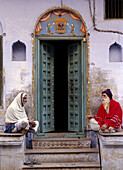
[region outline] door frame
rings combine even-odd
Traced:
[[[41,120],[41,115],[39,114],[41,109],[40,102],[40,94],[39,96],[40,84],[39,78],[40,72],[39,66],[40,60],[40,41],[47,40],[52,40],[50,41],[59,40],[74,40],[78,41],[77,40],[81,41],[81,70],[82,80],[83,80],[81,84],[82,88],[81,86],[82,106],[83,106],[81,110],[82,110],[82,114],[81,112],[82,118],[81,116],[82,128],[83,129],[81,132],[77,132],[75,135],[75,136],[79,136],[81,137],[85,136],[86,122],[86,118],[87,98],[87,40],[86,38],[81,36],[73,37],[68,37],[64,36],[60,37],[56,36],[48,36],[36,37],[35,35],[34,40],[34,102],[34,108],[35,116],[36,120]],[[43,137],[48,134],[42,133],[40,133],[41,129],[41,125],[38,130],[37,137]],[[70,136],[68,132],[68,137]],[[39,124],[41,123],[40,121]]]

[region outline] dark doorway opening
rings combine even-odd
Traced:
[[[68,131],[68,52],[67,50],[68,42],[64,41],[58,41],[54,42],[54,44],[55,49],[54,52],[54,103],[55,121],[55,131],[58,132],[63,132]]]

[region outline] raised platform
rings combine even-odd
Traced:
[[[24,160],[24,156],[25,142],[25,136],[23,134],[19,133],[11,133],[7,134],[3,132],[1,132],[0,135],[0,166],[1,170],[20,170],[20,168],[23,164]]]
[[[100,133],[98,134],[100,143],[101,153],[102,169],[105,170],[109,169],[114,170],[119,169],[123,169],[123,131],[119,132],[113,133]]]

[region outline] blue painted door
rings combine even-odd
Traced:
[[[77,132],[81,131],[81,97],[81,63],[81,56],[80,58],[81,51],[81,47],[79,43],[75,43],[73,44],[68,46],[68,130],[71,131],[75,131]]]
[[[41,43],[41,77],[41,116],[42,114],[41,118],[42,132],[46,132],[53,131],[54,129],[54,47],[51,45],[47,43]]]
[[[37,115],[37,119],[39,120],[40,124],[40,132],[46,132],[55,131],[54,122],[55,124],[54,111],[54,45],[40,41],[37,45],[39,50],[37,53],[38,59],[36,60],[37,66],[36,74],[37,90],[36,100],[35,102],[37,103],[36,108],[38,114]],[[68,56],[68,131],[81,132],[82,132],[85,127],[85,114],[83,114],[87,111],[83,108],[86,108],[86,103],[82,101],[86,101],[82,97],[84,93],[86,85],[82,85],[84,81],[86,84],[86,78],[82,81],[85,76],[84,73],[85,67],[84,69],[83,61],[85,64],[85,55],[83,42],[80,43],[78,42],[75,43],[70,45],[68,45]]]

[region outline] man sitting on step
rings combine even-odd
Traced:
[[[18,94],[10,105],[7,109],[5,116],[5,133],[17,132],[21,132],[21,133],[25,134],[29,131],[33,131],[31,132],[36,133],[39,125],[39,122],[37,121],[29,121],[27,116],[25,110],[24,106],[27,101],[27,94],[22,92]]]
[[[99,131],[99,130],[103,132],[113,132],[118,131],[122,128],[120,128],[122,123],[122,111],[121,107],[119,103],[112,99],[112,94],[110,90],[111,89],[108,89],[102,92],[102,103],[100,107],[99,108],[98,112],[96,116],[91,115],[87,115],[86,118],[90,120],[90,125],[92,130],[95,131]]]

